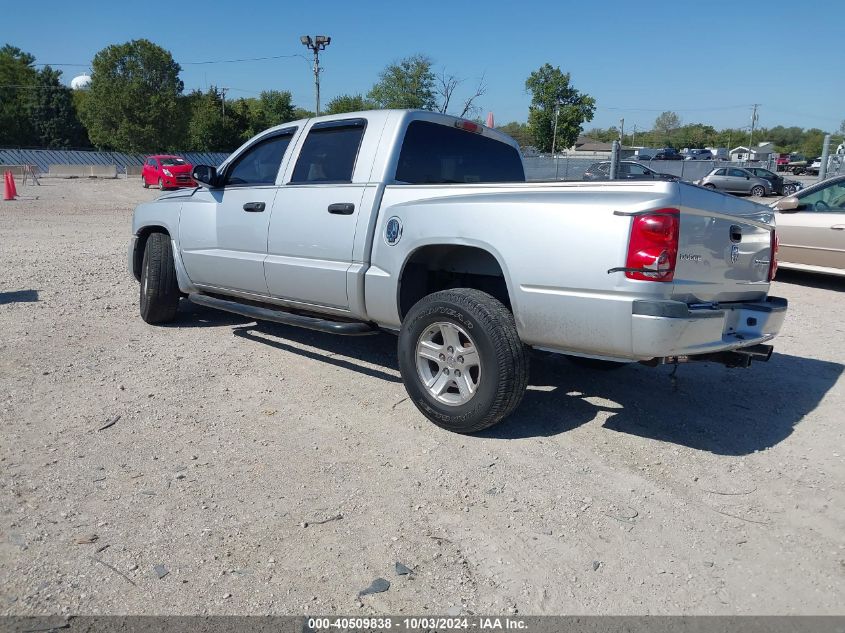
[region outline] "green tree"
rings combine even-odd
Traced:
[[[325,114],[339,114],[349,112],[354,112],[371,109],[374,105],[369,102],[360,94],[355,95],[340,95],[330,100],[326,106]]]
[[[551,151],[557,111],[556,149],[573,145],[581,132],[583,123],[591,121],[595,111],[595,99],[577,90],[570,85],[570,74],[562,72],[559,67],[552,67],[548,62],[536,71],[531,73],[525,83],[526,90],[532,95],[528,122],[535,145],[541,151]]]
[[[292,98],[291,93],[287,91],[270,90],[261,92],[259,98],[259,107],[265,128],[264,129],[285,123],[289,121],[295,120],[294,107],[291,102]]]
[[[804,133],[800,148],[800,152],[804,154],[807,157],[817,157],[821,155],[823,147],[825,132],[817,128],[810,128]]]
[[[434,110],[437,106],[435,91],[435,76],[431,68],[433,62],[426,56],[418,54],[389,65],[380,73],[379,80],[368,93],[367,98],[380,108],[400,108]]]
[[[296,120],[312,118],[316,116],[315,112],[301,107],[295,107],[293,111],[293,120]]]
[[[675,147],[702,148],[712,144],[716,135],[716,130],[711,126],[699,123],[681,126],[672,133],[671,138],[672,142]]]
[[[33,65],[35,60],[34,56],[6,43],[0,50],[0,145],[11,145],[26,146],[34,144],[34,133],[29,116],[30,94],[35,86],[37,75]]]
[[[61,72],[46,66],[36,74],[36,89],[30,92],[29,114],[35,140],[39,146],[55,148],[86,147],[90,145],[87,134],[78,117],[71,90],[60,82]]]
[[[91,87],[83,102],[80,114],[93,143],[96,147],[132,152],[149,152],[169,148],[184,137],[184,121],[179,101],[184,86],[179,77],[180,67],[169,52],[144,38],[123,44],[107,46],[94,56]]]
[[[222,95],[215,86],[203,93],[195,92],[188,96],[191,103],[191,112],[187,132],[188,147],[193,151],[216,152],[230,152],[243,142],[243,107],[239,102],[230,103],[224,118],[223,111]]]
[[[596,141],[603,142],[609,142],[619,139],[620,131],[616,126],[612,126],[606,129],[600,128],[592,128],[584,132],[583,136],[587,137]]]
[[[532,145],[532,140],[529,127],[526,123],[510,122],[496,128],[496,129],[514,138],[522,148]]]
[[[653,129],[654,135],[658,138],[660,143],[665,144],[671,144],[673,134],[681,125],[681,119],[677,114],[671,111],[665,111],[656,117]]]

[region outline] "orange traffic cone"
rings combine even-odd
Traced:
[[[14,182],[11,171],[7,170],[4,175],[5,179],[4,194],[4,200],[10,201],[15,199],[16,193]]]
[[[17,192],[14,178],[13,174],[10,169],[9,172],[9,178],[11,190],[11,193],[13,198],[17,197]]]

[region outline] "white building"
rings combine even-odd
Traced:
[[[746,161],[768,161],[771,156],[776,153],[773,142],[764,142],[756,146],[749,148],[745,146],[740,146],[730,150],[730,160],[735,162]]]

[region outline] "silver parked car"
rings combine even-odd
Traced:
[[[773,187],[771,182],[755,175],[746,169],[735,167],[721,167],[713,170],[705,177],[694,182],[694,184],[731,193],[749,194],[758,197],[772,195]]]
[[[839,176],[818,183],[796,194],[782,198],[769,206],[777,211],[777,231],[780,241],[778,256],[779,265],[783,268],[845,276],[845,176]]]

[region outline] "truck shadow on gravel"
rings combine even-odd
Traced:
[[[509,439],[557,435],[591,421],[602,412],[609,414],[602,427],[608,430],[668,442],[721,455],[745,455],[774,446],[787,438],[806,415],[816,409],[828,391],[835,386],[845,367],[838,363],[775,353],[769,363],[756,363],[749,369],[727,369],[709,362],[679,365],[673,385],[670,366],[651,368],[635,364],[612,371],[589,370],[573,365],[564,358],[551,355],[532,358],[532,371],[529,389],[521,406],[509,419],[483,433],[483,437]]]
[[[597,415],[607,414],[603,429],[689,447],[721,455],[744,455],[771,447],[785,440],[806,415],[814,410],[838,381],[845,368],[842,364],[776,353],[768,363],[756,363],[749,369],[729,369],[710,363],[680,364],[673,385],[670,366],[651,368],[634,364],[612,371],[593,370],[574,365],[564,357],[551,354],[532,354],[529,387],[521,406],[508,419],[473,438],[512,439],[556,436],[593,421]],[[198,318],[194,326],[216,326],[239,325],[231,331],[245,342],[256,343],[389,382],[400,383],[396,355],[396,337],[389,334],[358,337],[344,337],[270,323],[258,322],[194,305],[177,326],[188,327]]]
[[[15,303],[38,302],[39,298],[38,291],[31,289],[24,290],[0,292],[0,305]]]
[[[388,334],[354,337],[339,336],[293,327],[260,322],[233,329],[233,334],[238,337],[267,345],[276,349],[296,354],[300,356],[390,382],[398,383],[402,382],[398,375],[398,366],[396,358],[396,338]],[[312,350],[298,346],[303,345],[318,349]],[[396,373],[389,373],[383,369],[391,370]]]
[[[780,269],[777,271],[776,283],[782,283],[842,292],[845,291],[845,277],[840,277],[832,275],[826,275],[792,270]],[[777,291],[775,287],[771,293],[777,295]]]

